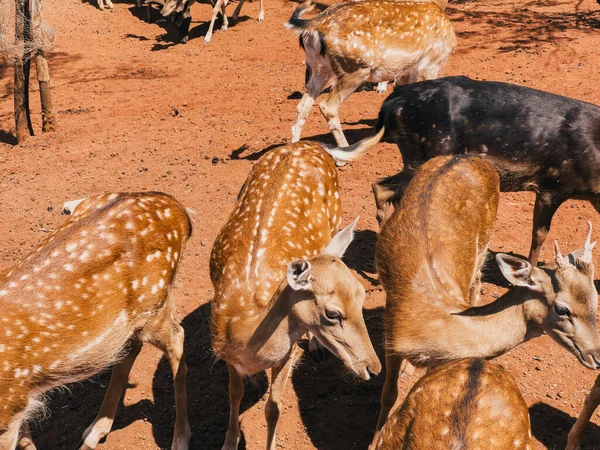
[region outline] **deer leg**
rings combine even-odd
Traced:
[[[102,0],[98,0],[98,6],[100,10],[104,11],[105,7],[104,6],[104,1]]]
[[[260,0],[260,7],[258,17],[258,21],[260,22],[264,21],[264,14],[265,16],[264,9],[263,0]]]
[[[534,211],[531,249],[529,255],[529,260],[532,265],[536,266],[538,262],[539,254],[550,229],[552,218],[555,213],[560,206],[567,198],[554,196],[550,193],[537,193]]]
[[[596,211],[600,213],[600,195],[599,195],[594,198],[590,200],[590,202],[592,205],[596,210]]]
[[[144,329],[144,333],[150,335],[150,342],[158,348],[163,351],[169,362],[173,373],[176,414],[174,433],[171,450],[188,450],[191,433],[188,417],[187,406],[187,396],[186,383],[187,367],[184,354],[184,342],[185,334],[183,328],[176,322],[172,316],[172,312],[167,301],[167,305],[155,320]]]
[[[390,412],[396,402],[398,395],[398,388],[397,384],[400,373],[402,361],[402,357],[399,355],[386,355],[386,377],[382,391],[380,411],[379,417],[374,438],[370,448],[374,449],[380,431],[387,420]]]
[[[105,0],[108,7],[108,8],[112,9],[113,7],[113,2],[112,4],[111,0]]]
[[[242,7],[245,1],[246,0],[240,0],[232,16],[231,17],[232,21],[236,22],[237,21]]]
[[[110,382],[99,411],[95,419],[89,427],[84,431],[79,448],[83,450],[95,449],[101,439],[108,435],[112,427],[116,413],[128,379],[130,371],[142,347],[142,342],[137,339],[132,343],[132,347],[127,356],[113,367]]]
[[[224,445],[223,445],[222,450],[237,450],[238,443],[240,438],[240,433],[239,412],[240,404],[244,394],[244,382],[242,377],[232,365],[228,364],[229,378],[230,415],[228,428]]]
[[[338,146],[343,147],[347,147],[348,143],[341,128],[341,124],[339,118],[339,110],[342,104],[347,98],[352,93],[363,83],[369,79],[370,69],[366,68],[360,69],[350,74],[345,74],[340,77],[326,100],[319,104],[321,112],[326,119],[328,123],[329,128],[333,134]]]
[[[303,354],[302,350],[295,344],[293,349],[281,365],[271,368],[271,381],[270,394],[265,407],[265,415],[267,423],[267,428],[268,432],[267,439],[267,450],[276,450],[276,430],[280,412],[281,397],[288,378],[295,364]]]
[[[25,433],[25,437],[29,431],[29,427],[24,420],[28,413],[28,407],[24,405],[24,409],[14,417],[12,421],[7,424],[5,423],[0,423],[0,427],[5,431],[0,434],[0,449],[15,449],[21,443],[20,438],[22,433]],[[29,448],[35,450],[35,446]],[[33,445],[32,441],[30,445]]]
[[[223,21],[222,24],[221,31],[226,31],[228,27],[228,21],[226,13],[226,6],[228,2],[227,0],[225,1],[224,1],[221,7],[222,21]]]
[[[217,1],[213,9],[213,13],[207,34],[205,36],[204,43],[207,44],[210,42],[212,36],[214,25],[214,23],[216,19],[220,9],[224,2],[224,0],[217,0]]]
[[[578,418],[568,434],[568,440],[566,450],[578,450],[583,436],[583,433],[595,410],[600,403],[600,376],[598,376],[590,392],[586,398],[581,412]]]
[[[307,65],[307,75],[306,88],[307,92],[305,93],[297,107],[297,117],[292,129],[292,143],[300,141],[301,132],[307,117],[316,99],[324,89],[328,81],[328,77],[322,72],[313,70]]]
[[[36,446],[34,445],[33,440],[31,434],[30,427],[26,421],[21,427],[21,429],[17,445],[18,450],[36,450]]]

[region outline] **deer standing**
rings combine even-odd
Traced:
[[[364,289],[340,258],[350,243],[355,222],[336,234],[342,214],[335,163],[318,142],[304,142],[274,149],[265,154],[253,167],[240,192],[235,208],[216,237],[210,260],[210,276],[216,292],[213,302],[212,339],[215,356],[226,361],[229,372],[230,420],[223,449],[236,449],[240,438],[239,407],[244,391],[243,377],[271,368],[270,395],[265,407],[267,426],[267,449],[274,450],[276,446],[276,428],[279,416],[282,391],[294,364],[302,354],[295,343],[309,331],[318,342],[339,358],[354,375],[366,380],[380,371],[381,366],[370,341],[362,313]],[[363,141],[362,145],[373,145],[368,141]]]
[[[176,418],[172,450],[187,450],[190,437],[185,379],[187,370],[184,358],[184,331],[173,317],[173,305],[169,293],[185,244],[191,233],[191,223],[185,208],[169,195],[159,193],[97,195],[83,200],[68,219],[27,257],[16,264],[0,278],[0,423],[0,450],[13,450],[17,444],[23,449],[35,450],[26,422],[43,408],[42,397],[51,389],[87,378],[114,364],[112,375],[104,400],[95,420],[85,431],[79,449],[84,450],[94,449],[100,440],[109,433],[132,366],[145,341],[163,350],[170,363],[174,378]]]
[[[379,235],[376,250],[376,263],[379,276],[387,295],[385,316],[386,378],[382,394],[378,430],[384,425],[397,398],[397,381],[400,374],[413,366],[429,366],[450,360],[468,357],[493,358],[544,332],[576,357],[588,369],[600,368],[600,339],[596,325],[597,293],[594,284],[594,269],[592,261],[591,224],[583,248],[563,257],[556,242],[555,249],[556,269],[534,268],[526,259],[498,253],[496,259],[503,275],[514,287],[493,303],[477,307],[480,268],[485,260],[487,248],[493,229],[499,194],[499,175],[488,162],[473,155],[436,157],[423,164],[409,184],[399,206],[387,221]]]
[[[300,19],[303,14],[314,7],[310,0],[295,10],[287,26],[300,34],[300,43],[305,52],[307,69],[306,86],[307,90],[297,108],[297,119],[292,128],[292,142],[299,141],[302,128],[313,104],[322,91],[331,83],[333,87],[326,100],[320,103],[319,107],[339,146],[346,147],[348,143],[342,131],[339,116],[340,105],[365,81],[383,82],[406,76],[411,83],[421,78],[434,78],[456,45],[456,38],[450,22],[440,7],[436,3],[422,2],[402,2],[386,0],[367,0],[337,4],[332,6],[313,19],[308,20]]]
[[[501,191],[533,191],[537,193],[533,216],[533,228],[529,259],[533,266],[537,264],[540,251],[549,232],[553,215],[567,199],[589,200],[596,210],[600,211],[600,136],[597,131],[600,127],[600,107],[586,102],[522,86],[499,82],[472,80],[466,77],[445,77],[399,87],[385,100],[380,111],[376,131],[386,127],[386,138],[396,143],[402,154],[403,171],[396,175],[376,180],[373,185],[379,220],[385,203],[398,203],[407,182],[422,163],[435,156],[468,153],[476,154],[489,161],[501,175]]]
[[[178,25],[180,28],[180,33],[184,33],[185,41],[182,39],[183,43],[187,42],[187,33],[191,19],[190,10],[191,5],[197,0],[166,0],[161,12],[164,17],[168,17],[175,13],[179,14],[183,14],[183,18],[186,20],[190,18],[182,32],[182,26]],[[212,37],[214,24],[220,11],[223,21],[221,31],[226,31],[228,27],[228,21],[226,13],[226,7],[229,0],[208,0],[199,2],[204,3],[210,3],[213,8],[213,13],[209,27],[203,43],[208,44]],[[234,22],[238,20],[238,17],[245,0],[240,0],[231,18]],[[258,17],[258,21],[261,22],[264,20],[264,11],[263,0],[260,0],[260,8]]]
[[[532,437],[528,409],[514,378],[500,366],[478,358],[469,358],[445,363],[431,370],[418,381],[408,394],[401,407],[394,411],[382,429],[376,445],[377,450],[409,449],[414,450],[436,450],[461,449],[465,450],[500,449],[532,450]]]

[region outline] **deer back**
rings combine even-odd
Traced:
[[[102,369],[115,360],[130,336],[141,329],[165,304],[168,290],[177,268],[184,245],[191,233],[191,223],[185,208],[169,195],[159,193],[101,195],[84,200],[67,220],[28,256],[16,264],[0,278],[0,405],[0,431],[5,426],[7,417],[25,406],[32,391],[38,394],[55,386],[82,379]]]
[[[400,205],[387,221],[379,235],[376,251],[376,260],[379,276],[387,293],[387,316],[396,314],[396,309],[411,311],[411,300],[428,303],[444,310],[457,310],[469,306],[469,288],[479,268],[478,257],[487,247],[494,225],[499,195],[499,176],[490,164],[475,156],[441,156],[433,159],[423,165],[409,184]]]
[[[214,309],[215,331],[218,335],[220,319],[257,315],[268,303],[286,274],[287,264],[295,259],[315,257],[324,249],[340,225],[342,211],[338,188],[338,176],[333,159],[319,144],[306,142],[275,148],[256,161],[241,190],[234,209],[216,237],[210,260],[210,272],[215,291]]]
[[[376,448],[380,450],[407,448],[418,450],[444,450],[456,448],[471,450],[488,448],[493,449],[531,449],[532,441],[528,408],[513,377],[501,367],[481,359],[464,359],[443,364],[431,370],[416,383],[407,396],[402,406],[393,412],[381,431]]]
[[[372,0],[364,0],[356,2],[344,3],[332,6],[318,16],[309,21],[303,35],[309,32],[316,32],[321,38],[322,44],[321,52],[329,54],[335,72],[353,72],[352,67],[365,65],[383,70],[396,71],[400,68],[417,65],[422,69],[431,63],[443,63],[438,58],[445,59],[456,45],[456,39],[451,23],[441,8],[437,4],[429,2],[407,2]]]

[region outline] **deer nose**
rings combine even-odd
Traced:
[[[379,373],[379,371],[375,372],[370,368],[368,366],[367,371],[369,375],[371,379],[372,378],[378,375]]]

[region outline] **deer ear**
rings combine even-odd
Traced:
[[[295,290],[307,290],[311,288],[311,265],[308,261],[304,260],[294,260],[288,264],[287,271],[287,277],[288,283],[290,287]]]
[[[525,287],[531,290],[538,291],[542,290],[536,277],[532,277],[532,267],[528,260],[517,257],[500,253],[496,255],[497,263],[503,275],[509,282],[515,286]]]
[[[335,235],[327,246],[322,253],[332,255],[341,258],[353,239],[353,231],[356,224],[359,218],[358,216],[352,223],[340,231]]]

